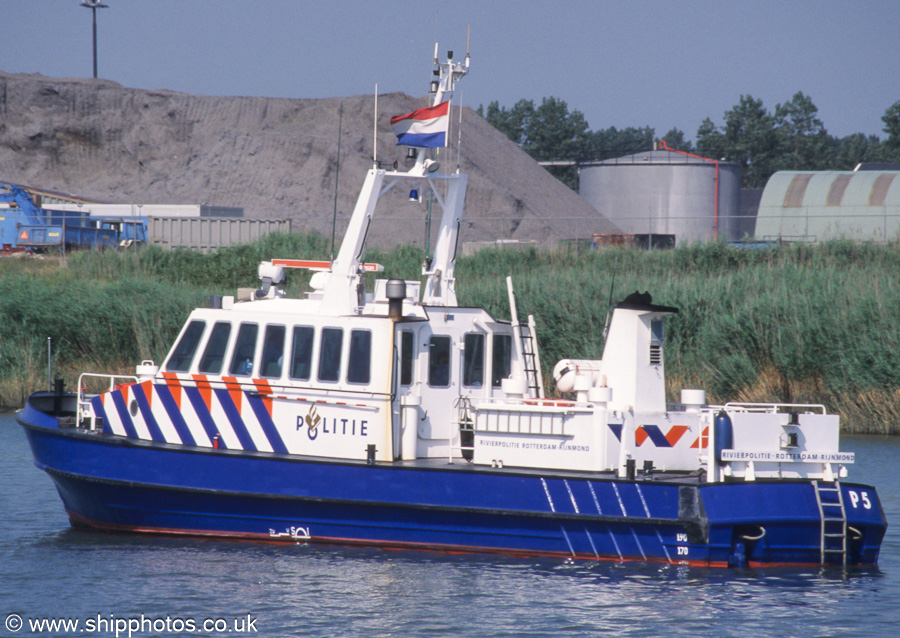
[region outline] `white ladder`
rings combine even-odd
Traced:
[[[543,399],[545,395],[542,373],[536,338],[536,330],[533,315],[529,315],[527,324],[519,324],[516,299],[513,289],[511,277],[507,277],[507,284],[512,325],[520,357],[523,363],[526,385],[530,391],[528,395]]]
[[[539,355],[535,335],[535,325],[533,315],[529,315],[528,320],[527,328],[521,327],[521,335],[523,362],[526,376],[526,385],[534,392],[537,397],[541,398],[545,398],[542,374]]]
[[[847,558],[847,519],[840,486],[838,481],[830,483],[813,480],[812,484],[814,488],[821,521],[820,548],[821,565],[837,563],[828,558],[839,555],[841,563],[846,568]]]

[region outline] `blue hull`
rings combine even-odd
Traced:
[[[465,464],[373,464],[294,457],[284,454],[235,451],[173,445],[56,426],[57,420],[29,406],[18,416],[27,433],[37,466],[50,474],[73,523],[106,530],[247,538],[259,540],[356,544],[390,547],[621,560],[637,559],[710,566],[772,564],[820,565],[823,556],[821,518],[813,485],[808,481],[701,483],[690,477],[626,481],[605,475],[478,468]],[[886,524],[875,489],[867,486],[841,484],[847,508],[847,564],[876,564]],[[843,556],[827,552],[825,562],[843,562]]]

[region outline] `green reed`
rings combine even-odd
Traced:
[[[521,318],[535,314],[546,378],[558,358],[599,358],[602,354],[604,325],[613,305],[632,291],[650,291],[655,303],[680,308],[668,321],[665,354],[670,400],[677,401],[680,387],[706,387],[710,402],[730,400],[822,403],[844,415],[845,430],[900,433],[900,369],[893,354],[900,351],[900,246],[836,241],[814,246],[790,245],[741,250],[718,242],[650,252],[620,248],[589,250],[486,249],[457,261],[458,294],[461,305],[486,307],[496,318],[509,318],[505,277],[512,276]],[[125,251],[87,251],[69,254],[64,263],[51,260],[17,260],[0,262],[0,404],[18,405],[31,384],[46,385],[46,337],[53,337],[55,367],[73,376],[82,368],[127,370],[143,359],[162,360],[190,310],[215,294],[234,294],[237,287],[258,287],[256,272],[259,261],[276,257],[329,259],[330,241],[320,235],[272,235],[250,245],[223,248],[211,254],[148,247]],[[424,254],[411,245],[388,251],[370,249],[364,259],[385,265],[384,277],[419,278]],[[305,271],[289,271],[287,289],[291,295],[303,294],[310,275]]]

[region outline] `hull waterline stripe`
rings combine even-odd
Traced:
[[[155,535],[166,535],[199,538],[210,538],[278,544],[289,544],[311,543],[328,545],[423,551],[432,551],[463,555],[486,554],[525,558],[535,557],[570,558],[569,553],[534,550],[520,550],[400,541],[364,541],[355,539],[331,537],[276,537],[261,533],[229,532],[143,527],[97,522],[67,510],[72,525],[87,527],[102,531]],[[634,557],[593,556],[579,552],[574,558],[581,560],[596,560],[606,562],[640,562],[682,565],[697,567],[729,568],[727,561],[707,561],[692,559],[667,560],[660,558],[645,559]],[[748,568],[793,568],[820,567],[820,562],[772,562],[748,561]],[[875,563],[859,563],[861,567],[877,565]]]
[[[356,547],[375,547],[386,549],[439,552],[463,555],[480,554],[499,555],[521,558],[542,557],[568,559],[574,557],[567,552],[558,552],[535,550],[519,550],[487,547],[401,541],[360,540],[348,538],[314,536],[308,537],[274,537],[269,534],[259,533],[208,531],[131,526],[97,522],[70,511],[66,511],[73,525],[87,527],[103,531],[155,535],[167,535],[200,538],[210,538],[278,544],[301,544],[310,543],[326,545]],[[726,568],[728,563],[721,561],[680,560],[674,562],[659,558],[643,559],[635,557],[593,556],[589,554],[579,553],[574,555],[575,559],[609,562],[634,562],[639,561],[655,563],[687,565],[697,567],[707,567]],[[818,563],[766,563],[758,566],[818,566]]]

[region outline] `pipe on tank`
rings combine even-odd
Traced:
[[[714,180],[715,184],[714,203],[714,238],[718,240],[719,210],[719,161],[669,147],[664,139],[659,142],[663,150],[674,152],[705,161],[715,163],[715,176]]]

